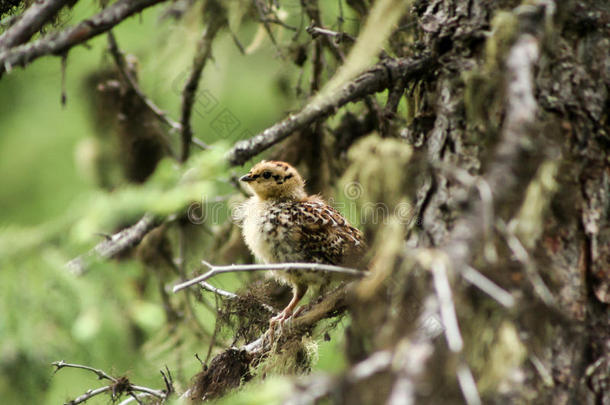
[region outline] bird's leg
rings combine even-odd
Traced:
[[[272,333],[274,332],[275,326],[279,324],[280,328],[281,329],[285,321],[293,316],[294,310],[307,291],[308,286],[305,284],[296,284],[293,290],[293,296],[289,304],[277,315],[270,320],[270,325]],[[295,314],[300,312],[298,309]]]

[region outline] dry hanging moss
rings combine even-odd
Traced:
[[[242,350],[231,348],[214,357],[209,366],[205,368],[202,372],[196,375],[190,391],[189,399],[194,402],[198,402],[207,400],[217,398],[223,395],[229,390],[238,386],[242,383],[251,379],[251,375],[249,370],[251,359],[247,352]]]
[[[272,280],[258,280],[251,283],[238,292],[236,299],[224,300],[222,306],[219,311],[219,319],[222,324],[234,326],[234,343],[241,339],[246,342],[257,339],[260,335],[268,329],[270,319],[274,314],[269,310],[274,309],[277,313],[283,308],[290,298],[290,288],[280,285]]]

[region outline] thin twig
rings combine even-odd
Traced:
[[[218,274],[229,273],[237,273],[247,271],[254,271],[277,270],[283,271],[294,270],[304,270],[325,271],[333,273],[337,273],[346,274],[357,277],[363,277],[367,272],[339,266],[334,266],[329,264],[311,263],[285,263],[263,264],[247,264],[224,266],[215,266],[205,261],[202,262],[211,269],[208,272],[183,283],[176,284],[173,289],[175,293],[186,288],[199,283],[213,277]]]
[[[50,55],[60,55],[66,52],[71,48],[109,30],[113,27],[132,15],[166,0],[118,0],[92,17],[83,21],[75,26],[66,29],[57,33],[51,34],[33,42],[8,49],[0,52],[0,74],[5,71],[9,71],[15,66],[25,66],[41,56]]]
[[[91,372],[97,375],[99,379],[105,379],[109,380],[113,382],[117,382],[117,379],[103,371],[103,370],[84,365],[69,363],[67,363],[62,360],[58,361],[50,363],[56,367],[56,372],[64,368],[72,368],[83,369]]]
[[[169,394],[168,392],[161,390],[157,390],[142,386],[131,384],[125,377],[120,379],[112,376],[100,369],[78,364],[68,363],[61,361],[52,362],[52,365],[56,367],[56,372],[63,368],[74,368],[87,370],[97,375],[99,379],[106,379],[112,382],[110,385],[93,390],[89,390],[84,394],[71,401],[70,404],[78,404],[84,402],[92,397],[108,391],[114,391],[116,387],[114,384],[121,383],[123,379],[127,382],[127,387],[124,393],[141,392],[154,397],[162,399],[166,399]]]
[[[222,289],[215,287],[208,283],[204,281],[200,281],[202,282],[199,282],[200,286],[206,290],[207,290],[223,297],[224,298],[230,299],[232,300],[237,299],[240,297],[238,295]]]
[[[435,257],[431,264],[431,268],[433,276],[434,286],[440,305],[440,312],[449,349],[454,352],[460,352],[463,347],[463,340],[459,328],[455,307],[452,296],[451,287],[447,275],[447,265],[445,257]]]
[[[169,117],[166,112],[162,110],[151,101],[140,88],[136,80],[131,73],[128,67],[123,54],[119,48],[112,31],[109,31],[107,35],[108,37],[109,50],[114,60],[120,74],[138,97],[148,108],[158,120],[167,125],[174,130],[180,130],[181,126],[180,124]],[[165,139],[165,146],[172,157],[176,158],[176,154],[174,152],[169,139]]]
[[[219,274],[235,272],[262,271],[274,270],[278,271],[299,270],[297,271],[309,270],[331,272],[345,274],[357,277],[361,277],[367,274],[366,272],[344,267],[315,263],[290,263],[268,264],[238,265],[216,266],[204,261],[203,261],[204,265],[208,266],[211,269],[206,273],[190,280],[176,285],[172,288],[174,293],[191,286],[199,283]]]
[[[190,145],[193,140],[193,131],[191,125],[191,119],[195,98],[204,66],[211,55],[212,44],[215,37],[221,27],[225,24],[225,20],[220,11],[213,12],[210,10],[206,10],[212,13],[204,30],[202,36],[197,45],[197,50],[193,62],[190,74],[186,82],[182,93],[181,124],[181,131],[182,147],[180,156],[180,160],[184,162],[188,159],[190,151]],[[212,9],[216,8],[212,6]],[[212,4],[212,2],[207,3]]]
[[[511,227],[505,225],[502,221],[498,221],[497,228],[504,237],[508,246],[511,250],[514,256],[523,266],[526,276],[533,287],[534,291],[538,298],[548,306],[553,308],[556,304],[556,301],[552,293],[542,278],[528,252],[519,239],[510,228]]]
[[[147,387],[130,384],[130,389],[134,391],[137,391],[149,394],[149,395],[154,396],[158,398],[165,398],[167,393],[163,392],[165,391],[152,389]]]
[[[219,301],[218,296],[215,296],[215,305],[216,313],[214,329],[208,345],[208,348],[204,362],[204,364],[207,364],[211,356],[212,350],[216,342],[217,335],[220,328],[220,320]]]
[[[135,393],[131,392],[130,391],[129,396],[130,396],[132,400],[136,401],[139,405],[143,405],[142,401],[139,398],[139,396],[145,396],[148,394],[144,394],[136,395]]]
[[[310,26],[306,27],[306,31],[315,38],[314,32],[323,32],[326,34],[321,37],[322,42],[325,46],[333,55],[337,61],[341,63],[345,61],[345,55],[341,49],[328,33],[332,32],[319,27],[323,27],[323,24],[318,2],[317,0],[313,1],[309,1],[301,0],[301,6],[304,10],[312,22]]]
[[[350,40],[351,42],[355,42],[356,38],[344,32],[339,32],[311,25],[306,27],[306,31],[314,38],[319,35],[327,36],[335,38],[335,42],[339,43],[346,39]]]
[[[529,359],[541,378],[544,384],[548,387],[553,387],[555,384],[551,373],[545,366],[542,362],[535,354],[530,354]]]
[[[336,112],[339,108],[348,103],[359,100],[370,94],[376,93],[385,90],[397,79],[402,77],[408,80],[421,74],[433,64],[432,60],[428,55],[418,58],[408,58],[392,60],[387,60],[375,66],[346,84],[332,95],[319,101],[312,101],[299,112],[268,128],[251,138],[236,143],[227,155],[227,159],[231,165],[242,165],[249,159],[284,139],[298,130],[307,126]]]
[[[464,279],[484,292],[503,306],[510,308],[514,306],[515,300],[512,294],[503,289],[481,273],[470,266],[466,265],[461,269],[460,274]]]
[[[165,372],[164,370],[160,370],[163,379],[166,386],[166,391],[168,395],[176,391],[175,390],[173,383],[173,378],[169,369],[167,365],[165,365]]]
[[[259,15],[259,21],[263,24],[264,28],[268,35],[272,43],[276,48],[279,54],[282,54],[281,50],[279,47],[269,24],[272,23],[276,23],[276,24],[280,21],[274,13],[269,11],[264,1],[260,0],[252,0],[255,6]],[[274,15],[275,18],[268,18],[267,15],[268,14]]]
[[[131,403],[135,401],[142,403],[140,400],[140,398],[144,398],[149,396],[149,395],[144,393],[140,394],[137,394],[131,393],[130,397],[127,398],[118,404],[119,405],[126,405]]]
[[[278,18],[274,18],[263,17],[259,18],[259,22],[270,23],[275,24],[283,27],[289,30],[296,32],[298,28],[289,25],[282,21]]]
[[[67,403],[70,405],[75,405],[86,402],[86,401],[95,396],[103,393],[112,390],[112,386],[104,386],[106,387],[101,387],[94,390],[89,390],[84,394]]]
[[[456,373],[461,390],[465,400],[468,405],[480,405],[481,401],[475,381],[469,366],[464,358],[463,349],[463,340],[459,327],[455,306],[452,295],[451,286],[447,274],[448,258],[444,254],[440,254],[432,260],[431,267],[436,294],[439,302],[441,316],[445,334],[449,349],[458,355],[459,361]]]
[[[240,296],[231,292],[218,288],[204,281],[200,281],[199,285],[206,290],[214,293],[226,299],[233,300],[239,299]],[[270,305],[263,303],[259,304],[266,310],[271,313],[276,314],[278,311]]]
[[[465,400],[468,405],[481,405],[481,400],[474,377],[470,368],[464,359],[462,358],[457,367],[457,371],[456,371],[459,384]]]

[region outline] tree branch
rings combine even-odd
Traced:
[[[106,379],[116,383],[117,379],[108,374],[102,370],[98,369],[88,366],[77,364],[67,363],[62,360],[58,361],[50,363],[56,367],[56,372],[64,368],[74,368],[83,369],[95,373],[99,379]]]
[[[207,1],[205,12],[211,14],[206,18],[207,24],[201,38],[197,45],[197,50],[193,62],[191,72],[187,80],[182,93],[181,123],[181,131],[182,147],[180,159],[183,162],[188,159],[190,150],[190,144],[193,138],[193,132],[190,122],[196,94],[203,69],[208,59],[210,58],[213,40],[220,29],[225,23],[225,19],[221,6],[212,1]]]
[[[88,252],[74,259],[67,263],[68,269],[72,272],[79,275],[84,273],[93,261],[103,259],[109,259],[134,246],[140,243],[143,238],[152,230],[161,224],[161,220],[147,213],[134,225],[120,231],[97,245]]]
[[[60,32],[48,35],[34,42],[9,49],[0,52],[0,74],[5,71],[9,71],[15,66],[25,66],[41,56],[52,54],[57,55],[67,52],[71,47],[83,43],[89,39],[107,31],[122,21],[134,14],[166,0],[118,0],[89,19],[83,21],[77,25]]]
[[[258,362],[272,350],[281,351],[283,345],[289,342],[291,338],[299,338],[304,332],[313,328],[323,319],[335,317],[340,315],[347,309],[346,298],[349,285],[345,285],[337,288],[329,293],[319,302],[304,310],[301,315],[288,321],[281,336],[276,339],[271,339],[271,334],[269,330],[256,339],[239,347],[231,347],[214,357],[205,371],[195,377],[195,382],[181,397],[198,401],[203,398],[210,399],[220,396],[228,389],[239,385],[245,376],[241,373],[249,373],[250,365]],[[236,371],[237,375],[226,373],[230,369]]]
[[[181,125],[173,120],[162,110],[153,103],[144,93],[140,88],[136,80],[130,72],[123,54],[119,48],[112,31],[108,31],[108,49],[114,60],[120,75],[121,75],[128,85],[142,102],[153,114],[158,120],[167,125],[173,130],[177,130],[181,128]],[[163,133],[166,149],[172,157],[177,158],[170,141],[167,137],[165,133]]]
[[[62,360],[51,363],[56,367],[56,372],[64,368],[72,368],[83,369],[92,372],[97,375],[99,379],[108,379],[112,384],[93,390],[89,390],[84,394],[71,401],[67,404],[74,405],[82,403],[95,396],[109,391],[112,395],[113,401],[123,394],[130,394],[137,399],[134,392],[141,392],[147,395],[156,397],[164,401],[172,391],[157,390],[146,387],[133,384],[125,377],[116,378],[108,374],[102,370],[87,366],[78,364],[67,363]]]
[[[65,0],[47,0],[43,1],[33,2],[31,6],[25,10],[16,23],[0,35],[0,49],[5,49],[22,44],[26,42],[61,10],[67,3]]]
[[[115,37],[111,30],[108,33],[108,47],[110,54],[111,54],[120,73],[137,95],[157,118],[171,128],[175,130],[181,130],[181,125],[169,117],[166,112],[162,110],[149,99],[140,88],[136,80],[132,75],[127,68],[124,55],[119,48]]]
[[[277,270],[275,271],[302,270],[308,270],[332,272],[344,274],[359,277],[366,275],[366,272],[344,267],[314,263],[287,263],[265,264],[236,265],[220,266],[216,266],[204,261],[202,262],[211,269],[204,274],[174,286],[172,291],[175,293],[193,285],[201,283],[214,276],[219,274],[235,272],[260,271]]]
[[[312,101],[299,112],[268,128],[262,132],[249,139],[237,142],[227,155],[227,159],[231,165],[242,165],[249,159],[286,138],[297,130],[305,127],[316,121],[324,118],[334,113],[337,109],[350,102],[356,101],[368,95],[383,91],[392,85],[396,79],[402,78],[407,81],[421,75],[432,67],[433,62],[430,56],[417,57],[383,61],[345,85],[333,95],[318,101]]]

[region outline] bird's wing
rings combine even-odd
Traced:
[[[356,228],[350,225],[348,221],[336,210],[321,200],[315,200],[300,202],[295,211],[295,222],[299,224],[292,236],[302,252],[307,252],[309,261],[329,264],[342,265],[356,265],[365,251],[365,245],[362,233]]]

